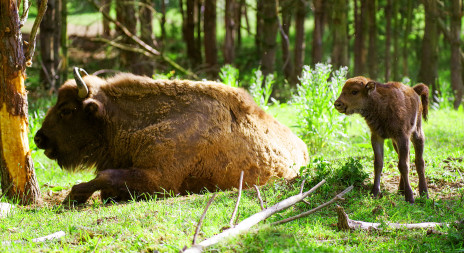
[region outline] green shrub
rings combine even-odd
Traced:
[[[333,108],[333,104],[340,93],[346,79],[347,68],[343,67],[333,72],[331,64],[317,64],[314,70],[305,65],[300,79],[300,83],[297,87],[297,93],[292,100],[297,109],[297,122],[299,129],[298,135],[308,144],[310,153],[314,154],[320,149],[324,148],[330,143],[336,143],[336,138],[346,134],[346,126],[341,122],[344,117]]]
[[[274,75],[270,74],[265,77],[262,74],[261,69],[256,69],[258,70],[254,70],[254,76],[252,79],[252,83],[250,87],[250,92],[254,100],[259,106],[265,110],[267,111],[270,98],[273,88],[272,88],[274,83],[275,83]]]
[[[232,87],[240,87],[239,78],[239,70],[236,68],[230,65],[224,65],[220,70],[219,76],[221,81],[225,84]]]

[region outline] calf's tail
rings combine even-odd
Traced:
[[[422,105],[422,117],[425,119],[423,120],[427,120],[428,113],[429,99],[429,89],[425,84],[421,83],[416,85],[413,88],[418,95],[420,96]]]

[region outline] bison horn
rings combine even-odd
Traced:
[[[80,74],[80,72],[82,72],[86,75],[88,75],[88,74],[84,69],[76,67],[74,67],[73,72],[74,76],[78,89],[78,96],[83,99],[87,97],[89,93],[88,87],[87,86],[82,78]]]

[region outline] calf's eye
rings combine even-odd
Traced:
[[[351,93],[353,95],[355,95],[359,92],[357,90],[353,90]]]
[[[63,117],[70,115],[73,111],[72,109],[64,109],[60,112],[60,116]]]

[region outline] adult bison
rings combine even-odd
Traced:
[[[93,166],[98,174],[94,180],[73,186],[65,201],[85,202],[95,191],[101,190],[102,199],[126,200],[146,193],[150,194],[198,192],[205,188],[209,190],[228,189],[238,186],[240,173],[244,170],[244,185],[263,184],[273,177],[294,178],[300,167],[308,162],[307,146],[286,127],[260,109],[245,91],[214,82],[197,82],[182,80],[157,80],[125,73],[105,80],[91,75],[80,76],[85,70],[74,68],[75,80],[69,80],[60,88],[56,105],[50,109],[34,139],[38,147],[45,150],[46,156],[57,161],[62,168],[72,170]]]

